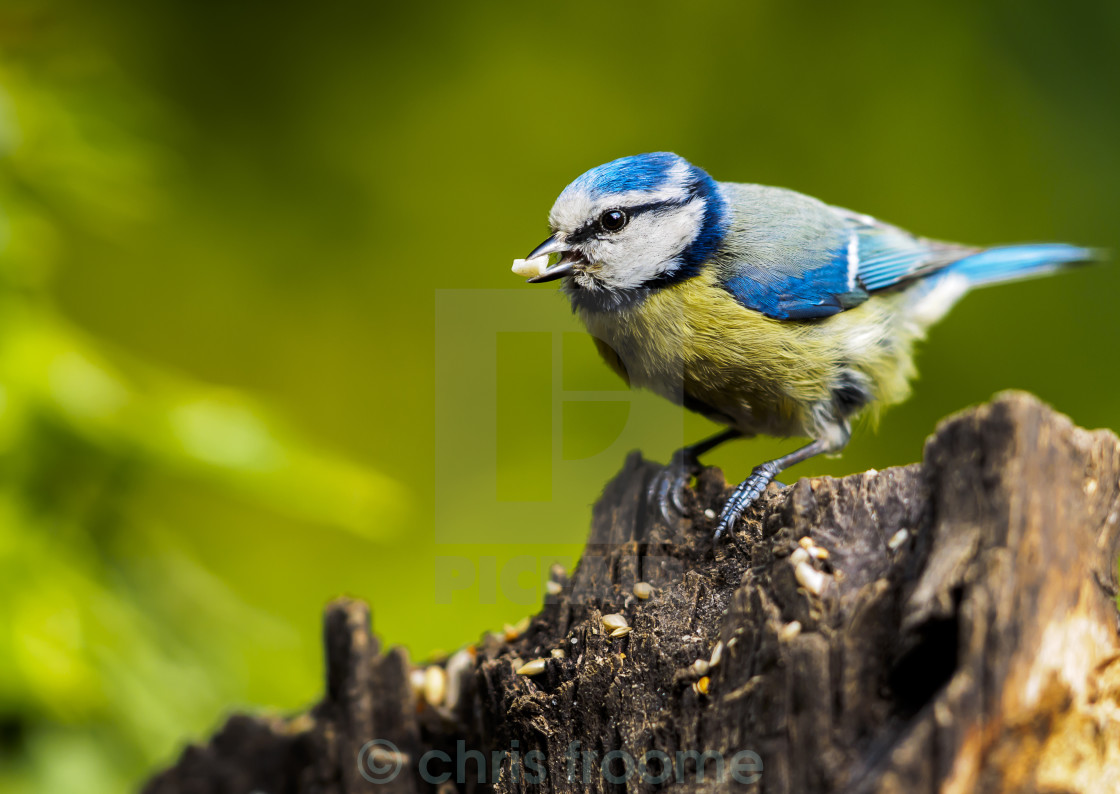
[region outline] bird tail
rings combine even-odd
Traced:
[[[1047,274],[1072,265],[1087,263],[1105,258],[1104,253],[1098,250],[1064,244],[1024,244],[990,248],[966,256],[948,265],[923,281],[923,287],[912,292],[909,319],[917,333],[937,321],[968,291],[974,287]]]
[[[944,272],[956,274],[966,278],[970,286],[979,286],[1047,274],[1071,265],[1088,263],[1103,258],[1101,252],[1087,248],[1058,243],[1054,244],[1023,244],[990,248],[965,257],[949,265]]]

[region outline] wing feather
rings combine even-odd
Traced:
[[[815,202],[790,199],[787,191],[780,191],[784,201],[768,211],[790,215],[789,219],[772,218],[749,229],[757,238],[759,229],[767,233],[788,234],[797,239],[785,240],[767,239],[753,248],[769,254],[764,259],[745,247],[724,266],[723,285],[741,305],[778,320],[802,320],[824,318],[862,304],[873,293],[924,277],[979,249],[924,239],[870,217]],[[808,216],[815,240],[804,240],[804,226],[797,228]]]

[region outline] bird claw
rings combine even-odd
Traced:
[[[742,515],[765,491],[776,475],[779,470],[768,462],[755,467],[750,476],[736,487],[722,509],[712,541],[717,543],[724,534],[733,534],[732,530],[736,522]]]
[[[692,476],[696,474],[700,467],[698,459],[687,448],[676,452],[668,465],[657,474],[650,486],[648,494],[650,501],[657,504],[662,516],[667,523],[674,523],[678,517],[686,513],[687,509],[682,498]],[[672,514],[675,508],[676,515]]]

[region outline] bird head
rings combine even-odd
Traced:
[[[717,183],[705,172],[673,153],[650,153],[621,158],[587,171],[566,187],[553,205],[549,218],[553,234],[529,255],[529,259],[559,252],[561,258],[529,282],[538,283],[568,277],[572,289],[615,294],[667,283],[694,275],[717,248],[726,230],[725,202]]]

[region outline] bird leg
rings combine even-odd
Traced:
[[[724,533],[729,533],[737,520],[766,489],[777,474],[785,469],[818,455],[837,451],[838,445],[827,440],[817,440],[786,455],[763,463],[755,467],[749,477],[737,486],[723,507],[713,540],[717,542]]]
[[[671,511],[674,507],[679,515],[687,511],[682,501],[683,491],[691,477],[697,473],[700,467],[699,457],[727,441],[741,437],[741,432],[732,427],[713,436],[691,445],[681,448],[674,453],[670,462],[653,480],[648,491],[649,499],[657,503],[665,520],[670,524],[675,520]]]

